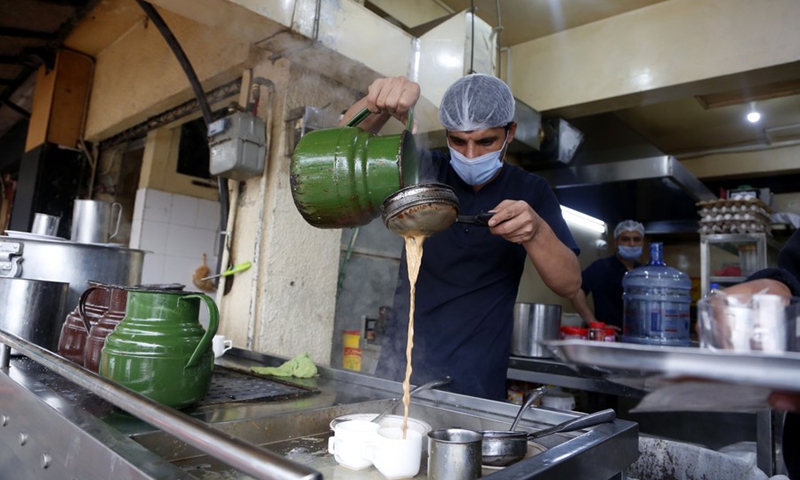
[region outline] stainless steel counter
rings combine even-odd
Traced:
[[[0,331],[0,341],[26,353],[26,357],[12,357],[5,368],[0,369],[0,462],[4,470],[19,472],[14,478],[151,479],[339,478],[343,479],[380,478],[374,468],[356,473],[337,465],[327,450],[330,419],[350,413],[377,413],[402,392],[401,384],[353,372],[323,368],[315,379],[292,379],[291,384],[313,392],[295,398],[243,401],[233,398],[229,402],[201,405],[179,412],[162,406],[163,412],[131,392],[132,398],[117,393],[115,385],[82,369],[60,366],[57,356],[45,351],[25,351],[15,338]],[[601,479],[624,478],[624,469],[638,457],[638,429],[636,423],[620,420],[584,431],[553,435],[537,440],[548,450],[504,469],[484,472],[496,479],[583,478]],[[422,393],[412,401],[410,416],[438,428],[457,426],[476,430],[507,429],[518,409],[517,405],[474,398],[436,390]],[[278,366],[286,359],[234,349],[217,361],[220,368],[247,372],[251,366]],[[537,430],[574,417],[577,413],[533,408],[527,412],[519,428]],[[282,476],[246,474],[232,465],[241,465],[243,452],[252,452],[253,469],[264,473],[275,463]],[[424,461],[418,478],[427,478]]]

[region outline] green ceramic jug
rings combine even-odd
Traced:
[[[409,112],[407,127],[400,135],[375,135],[355,127],[371,113],[365,107],[343,127],[311,131],[302,137],[294,151],[290,168],[290,179],[293,198],[297,209],[308,223],[318,228],[347,228],[367,224],[379,215],[381,203],[389,195],[405,187],[418,183],[419,160],[411,129],[413,122],[412,113]]]
[[[115,329],[106,339],[101,355],[99,374],[161,403],[176,408],[184,408],[202,399],[209,389],[214,363],[212,340],[218,328],[218,309],[213,300],[205,294],[163,290],[155,291],[130,289],[128,293],[126,315]],[[206,305],[210,314],[208,329],[204,329],[199,321],[201,299]]]

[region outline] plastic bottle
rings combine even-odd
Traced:
[[[605,323],[596,321],[594,322],[589,322],[588,340],[601,341],[605,341]]]
[[[623,295],[624,311],[622,340],[626,342],[662,345],[681,346],[690,344],[690,325],[691,281],[687,274],[666,265],[663,261],[663,243],[655,242],[650,245],[650,263],[625,273],[622,284],[624,291]]]
[[[616,342],[616,331],[614,328],[610,327],[606,327],[605,332],[605,337],[604,341],[609,342]]]

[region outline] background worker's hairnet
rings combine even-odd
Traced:
[[[461,78],[449,87],[445,93],[440,104],[439,115],[440,121],[447,130],[454,131],[472,131],[498,127],[503,127],[513,120],[514,116],[515,100],[509,87],[501,80],[493,76],[481,74],[472,74]]]
[[[643,224],[632,220],[624,220],[617,225],[614,231],[614,238],[616,239],[622,233],[626,231],[638,231],[643,237],[645,234],[645,228]]]

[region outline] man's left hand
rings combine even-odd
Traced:
[[[542,219],[530,206],[527,202],[520,200],[505,200],[491,210],[494,214],[491,218],[488,223],[491,232],[496,235],[499,235],[511,242],[519,244],[523,244],[529,241],[535,237]]]

